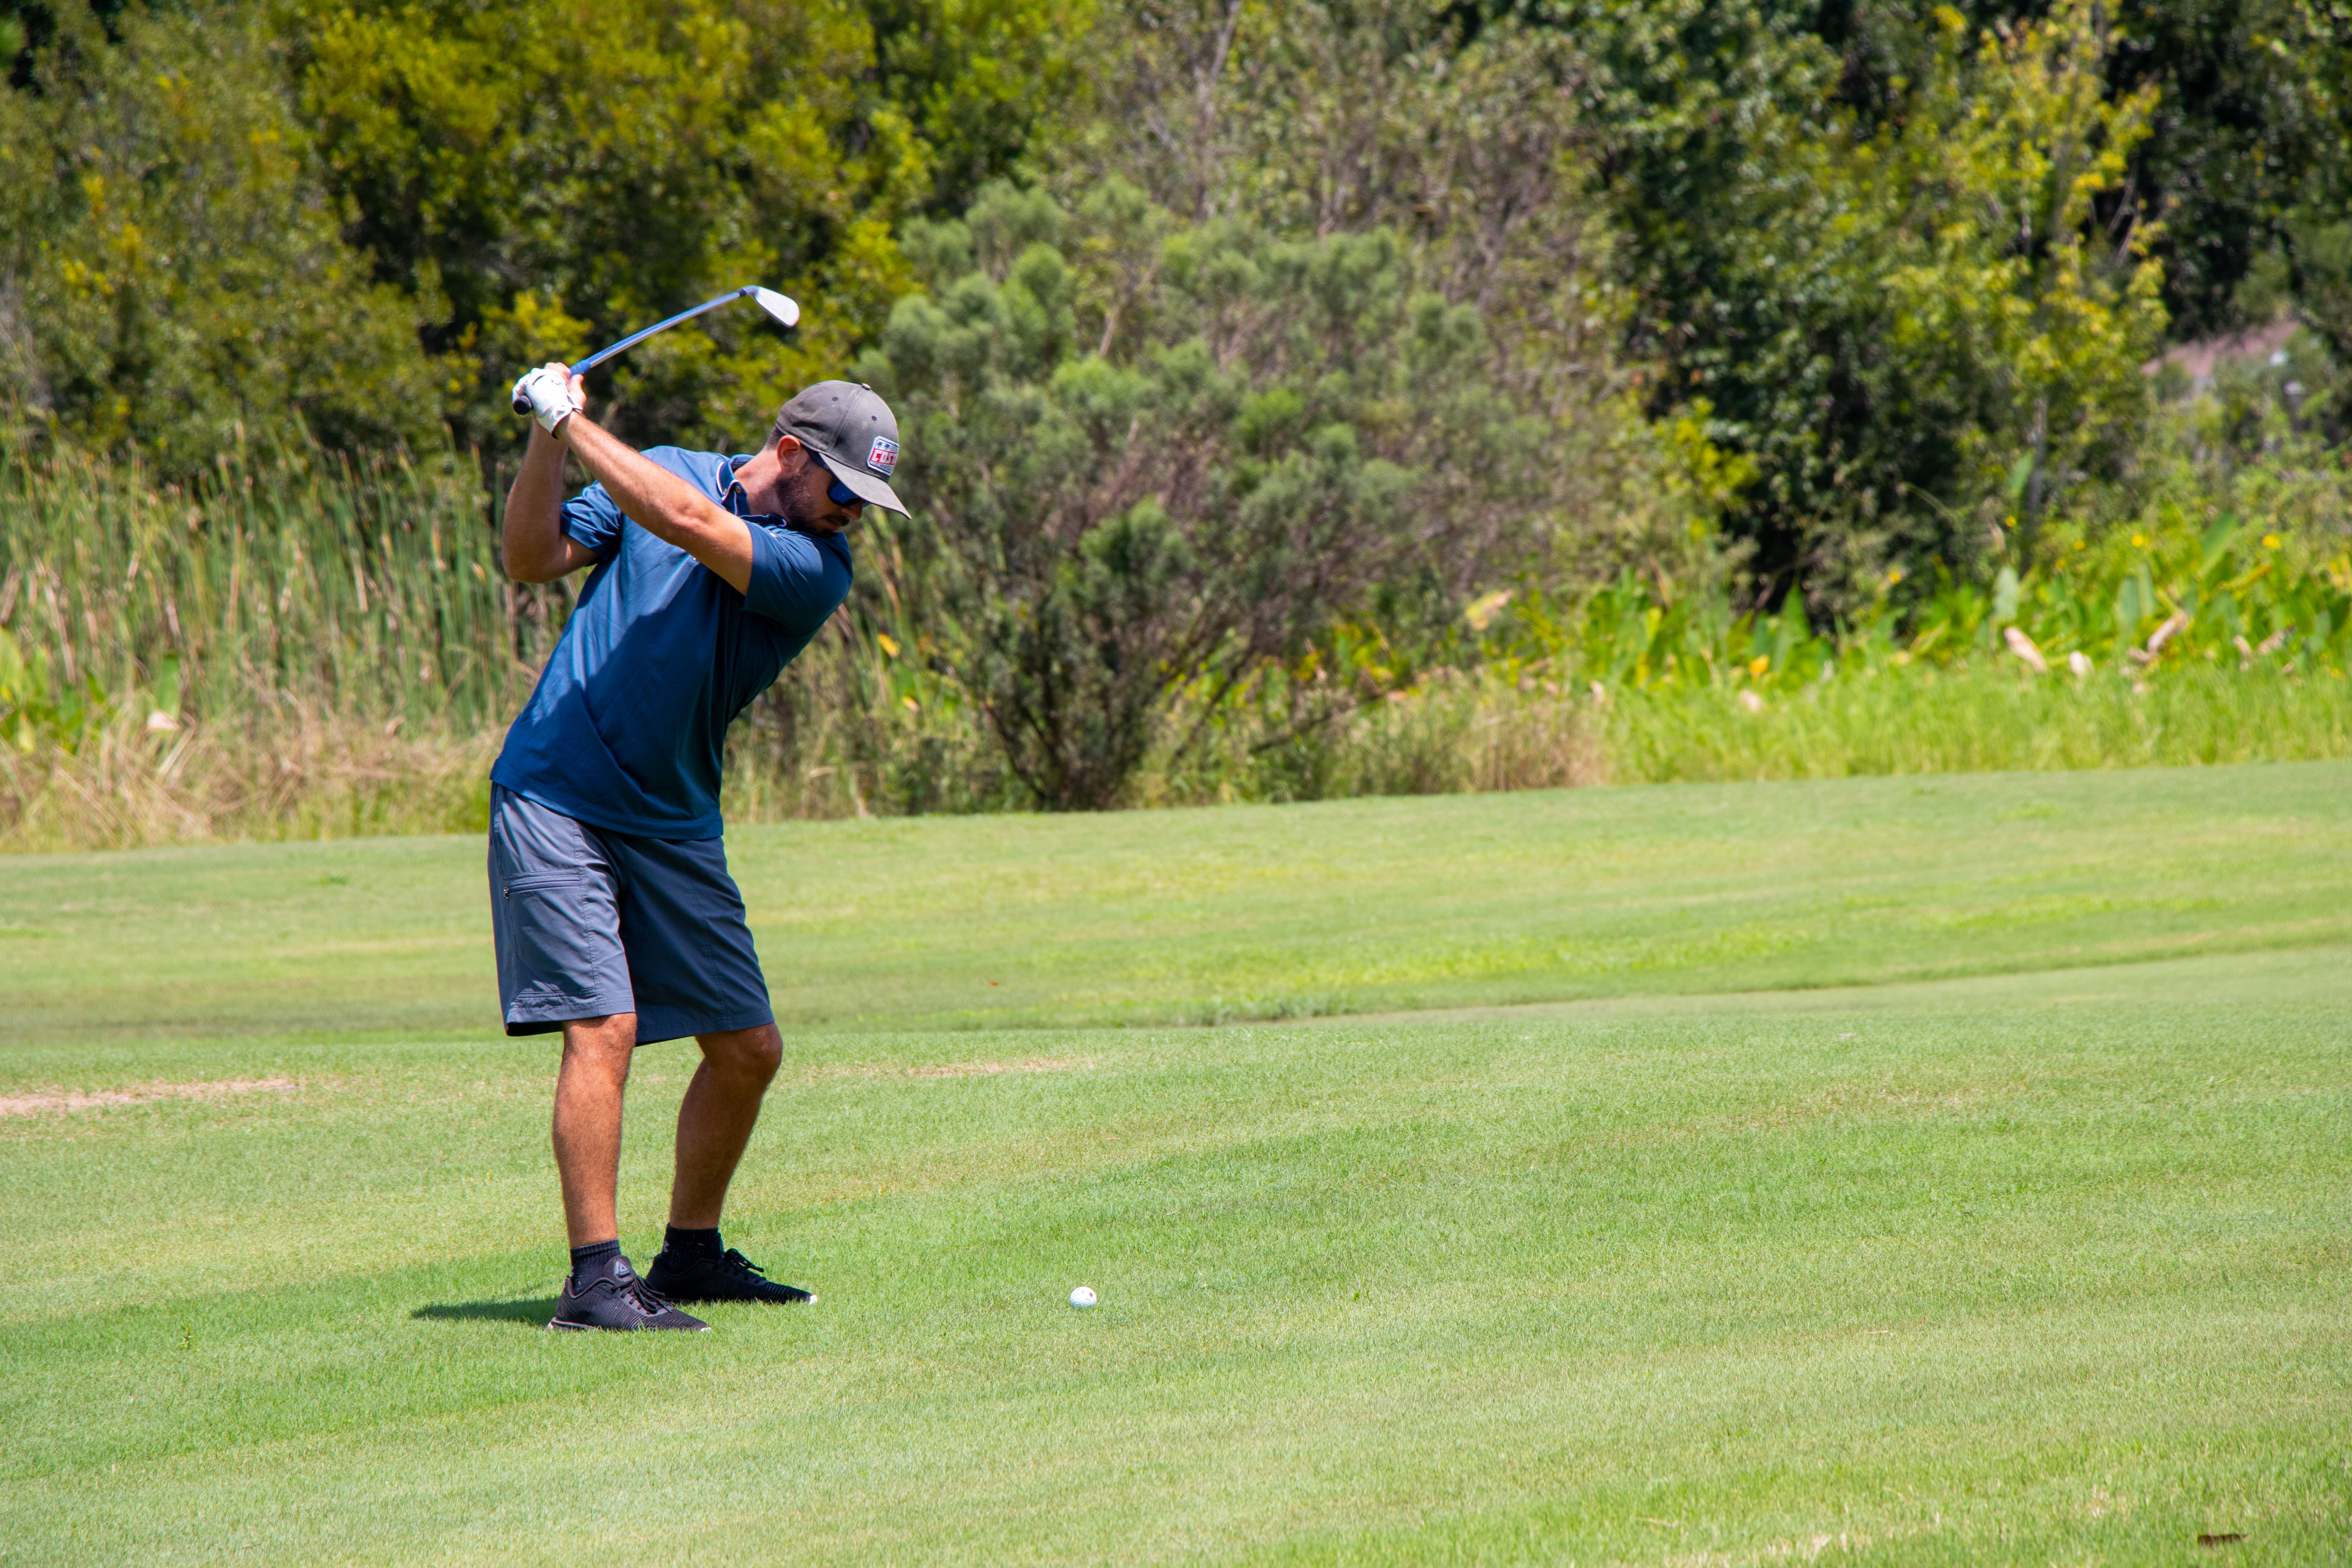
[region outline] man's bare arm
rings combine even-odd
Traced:
[[[504,518],[501,562],[509,579],[525,584],[551,582],[594,562],[593,552],[566,533],[562,527],[564,446],[533,423],[525,459],[509,489]]]
[[[559,426],[559,439],[604,489],[625,514],[655,535],[680,548],[740,592],[749,590],[754,547],[749,524],[680,479],[577,413]]]

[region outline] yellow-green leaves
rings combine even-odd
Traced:
[[[0,280],[13,362],[0,365],[0,398],[64,437],[92,447],[142,446],[168,471],[184,474],[239,440],[239,431],[306,426],[332,442],[379,443],[435,436],[438,421],[429,367],[417,348],[413,302],[375,281],[341,239],[339,218],[308,170],[309,142],[278,88],[268,39],[259,21],[232,15],[128,12],[116,43],[86,9],[60,6],[29,90],[0,90]]]
[[[1979,419],[1955,431],[1960,463],[1942,500],[1958,504],[2000,496],[2030,538],[2040,514],[2072,484],[2105,467],[2136,433],[2147,392],[2137,369],[2161,334],[2160,268],[2147,255],[2144,227],[2116,243],[2093,223],[2093,199],[2122,183],[2129,152],[2147,133],[2154,89],[2111,100],[2102,76],[2108,41],[2088,0],[2067,0],[2049,18],[1969,39],[1955,12],[1938,11],[1942,33],[1932,69],[1899,121],[1880,132],[1875,166],[1887,172],[1888,187],[1874,194],[1888,207],[1891,260],[1885,286],[1896,346],[1965,388]]]
[[[978,180],[1003,173],[1039,121],[1080,100],[1072,62],[1089,25],[1092,1],[583,0],[281,0],[262,10],[125,12],[112,39],[90,11],[69,0],[39,47],[32,91],[0,89],[0,337],[13,351],[0,395],[84,446],[143,448],[182,469],[234,444],[235,427],[306,424],[337,444],[436,440],[446,420],[464,443],[516,439],[504,388],[525,363],[579,353],[734,284],[780,287],[807,304],[806,330],[789,342],[741,313],[719,313],[648,344],[597,379],[601,412],[636,437],[714,444],[753,434],[774,404],[809,378],[840,373],[911,282],[891,237],[899,222],[929,203],[961,207]]]
[[[466,391],[448,412],[475,434],[503,434],[502,386],[521,365],[562,348],[578,353],[736,282],[764,281],[810,301],[810,321],[837,351],[878,319],[871,300],[814,298],[845,234],[922,196],[925,163],[888,120],[869,138],[872,32],[863,14],[845,4],[719,5],[709,0],[612,0],[590,9],[564,0],[509,5],[378,4],[328,14],[305,39],[301,89],[335,182],[378,265],[444,309],[434,332]],[[743,320],[716,316],[664,338],[614,369],[620,420],[659,418],[666,437],[720,439],[761,422],[743,395],[767,392],[808,359]]]

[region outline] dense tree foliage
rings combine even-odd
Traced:
[[[743,401],[775,403],[877,328],[903,283],[891,233],[900,215],[930,205],[961,205],[975,181],[1003,169],[1068,69],[1042,6],[990,9],[967,30],[933,6],[894,7],[885,34],[867,12],[844,0],[715,5],[709,0],[530,0],[495,6],[380,0],[324,14],[299,29],[298,68],[305,116],[317,129],[327,180],[353,215],[349,235],[386,278],[429,306],[425,346],[450,367],[453,418],[476,437],[507,429],[501,394],[515,364],[585,349],[739,282],[763,281],[808,300],[806,332],[790,346],[751,331],[756,317],[715,317],[657,339],[612,370],[608,388],[630,433],[722,440],[741,424]]]
[[[26,88],[0,94],[0,362],[10,397],[52,417],[73,440],[107,448],[137,444],[170,468],[200,463],[239,440],[238,431],[299,417],[326,440],[355,446],[436,438],[439,419],[429,369],[417,348],[418,310],[408,295],[375,282],[341,237],[338,212],[311,174],[310,135],[288,110],[269,36],[256,21],[228,16],[139,15],[119,18],[113,37],[86,10],[55,17]]]
[[[2147,258],[2141,230],[2113,237],[2096,222],[2095,199],[2121,184],[2154,94],[2116,100],[2102,92],[2103,39],[2081,5],[2043,23],[1971,39],[1951,13],[1937,47],[1903,83],[1899,110],[1870,119],[1831,107],[1811,121],[1757,105],[1758,135],[1783,142],[1768,179],[1734,181],[1715,194],[1714,221],[1663,226],[1646,241],[1662,270],[1638,325],[1671,369],[1668,385],[1705,387],[1727,442],[1757,457],[1761,477],[1744,510],[1770,587],[1801,574],[1832,605],[1856,586],[1844,579],[1894,553],[1969,561],[1998,550],[2002,526],[2030,528],[2056,489],[2116,470],[2147,390],[2137,368],[2160,339],[2159,268]]]
[[[1967,114],[2013,79],[2029,37],[2104,91],[2018,132],[2053,155],[2087,129],[2102,176],[2069,210],[2088,280],[2152,277],[2173,335],[2247,326],[2290,300],[2343,351],[2352,347],[2352,11],[2340,0],[2129,0],[2092,12],[2072,0],[1779,4],[1774,0],[843,0],[772,4],[272,0],[268,6],[18,0],[0,43],[13,57],[0,153],[9,159],[5,333],[16,395],[85,441],[135,439],[196,455],[221,439],[220,375],[247,380],[243,413],[296,413],[350,440],[453,424],[462,443],[509,439],[496,393],[517,363],[587,345],[751,276],[810,298],[809,328],[791,343],[724,315],[647,347],[601,385],[625,428],[717,440],[754,404],[869,342],[911,280],[895,243],[905,218],[954,216],[983,182],[1023,169],[1074,185],[1119,174],[1183,219],[1235,215],[1286,234],[1393,230],[1430,287],[1476,305],[1556,412],[1623,363],[1658,416],[1701,395],[1760,478],[1737,521],[1776,581],[1853,555],[1849,534],[1967,553],[1936,518],[1981,502],[1986,465],[1958,449],[2018,438],[1973,423],[1974,391],[1936,387],[1887,337],[1886,252],[1975,198],[1999,169],[1913,166],[1906,190],[1885,168],[1935,115]],[[141,341],[140,321],[219,317],[179,285],[171,305],[120,267],[92,269],[111,223],[242,298],[264,298],[269,376]],[[325,377],[291,343],[320,322],[354,323]],[[2070,240],[2043,225],[2013,247],[2039,270]],[[122,325],[55,325],[104,298]],[[173,130],[175,116],[217,131],[207,153]],[[232,170],[221,147],[273,148]]]
[[[903,213],[958,210],[982,181],[1003,174],[1077,89],[1071,47],[1086,37],[1085,9],[1029,0],[971,7],[945,2],[710,5],[702,0],[532,1],[491,6],[411,0],[95,10],[62,0],[18,9],[16,88],[0,103],[0,153],[8,176],[0,313],[15,397],[84,443],[139,442],[172,465],[218,449],[228,420],[302,418],[329,440],[418,439],[447,423],[462,443],[501,447],[514,439],[502,393],[520,364],[585,349],[741,281],[762,281],[807,300],[806,330],[785,342],[742,315],[713,317],[655,341],[600,380],[608,410],[633,435],[718,442],[743,433],[746,404],[773,403],[872,336],[908,282],[892,232]],[[99,265],[136,233],[142,258]],[[213,351],[163,346],[173,337],[209,341]]]
[[[2072,237],[2043,223],[2013,228],[2010,259],[2030,263],[2019,282],[2049,281],[2056,254],[2074,247],[2085,285],[2155,293],[2162,315],[2135,310],[2137,331],[2109,346],[2132,353],[2160,322],[2183,338],[2261,323],[2288,298],[2329,332],[2352,257],[2352,228],[2341,227],[2351,163],[2352,9],[2327,0],[2137,0],[2093,8],[2065,0],[1950,7],[1872,1],[1792,7],[1759,0],[1506,0],[1444,12],[1441,24],[1481,36],[1499,26],[1551,30],[1570,41],[1592,161],[1621,243],[1619,274],[1640,299],[1627,334],[1637,357],[1663,364],[1649,405],[1661,414],[1701,388],[1717,414],[1717,436],[1755,458],[1759,477],[1733,525],[1759,547],[1759,587],[1769,595],[1801,577],[1826,609],[1851,600],[1853,574],[1890,555],[1981,558],[1993,549],[1981,514],[2013,510],[1983,456],[2021,437],[1985,405],[1985,387],[2015,379],[1996,339],[1922,359],[1884,274],[1949,215],[1975,203],[1979,249],[2008,219],[1999,190],[2038,154],[1980,142],[1978,166],[1911,164],[1907,188],[1885,155],[1923,150],[1920,122],[2000,112],[2054,171],[2082,130],[2100,183],[2068,204]],[[2028,510],[2055,485],[2116,476],[2121,452],[2110,440],[2086,444],[2091,468],[2029,465]],[[2077,79],[2042,123],[2015,123],[2018,73],[2053,68]],[[2123,393],[2117,364],[2098,371],[2076,356],[2074,369]]]

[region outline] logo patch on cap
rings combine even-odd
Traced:
[[[866,465],[887,479],[892,474],[898,458],[899,447],[897,442],[886,437],[877,437],[873,442]]]

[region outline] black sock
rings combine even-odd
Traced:
[[[575,1295],[606,1273],[609,1261],[621,1254],[620,1243],[616,1239],[572,1248],[572,1285]]]
[[[689,1229],[671,1226],[667,1227],[664,1250],[681,1256],[721,1257],[724,1249],[719,1228]]]

